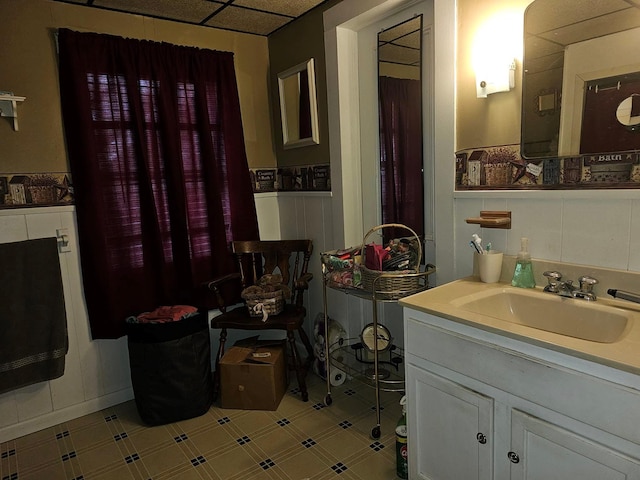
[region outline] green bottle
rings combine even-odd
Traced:
[[[526,288],[531,288],[535,287],[535,283],[531,259],[531,257],[528,251],[528,238],[522,236],[521,241],[521,249],[518,253],[514,272],[511,284],[515,287]]]
[[[407,436],[406,413],[406,396],[402,396],[400,403],[402,406],[402,414],[396,426],[396,448],[397,476],[401,479],[408,479],[408,453]]]

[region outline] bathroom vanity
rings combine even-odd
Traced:
[[[405,327],[406,381],[408,408],[410,478],[435,480],[468,479],[556,479],[569,480],[640,479],[640,305],[603,298],[595,302],[559,297],[545,293],[540,289],[516,289],[506,283],[484,284],[474,277],[453,282],[403,299]]]

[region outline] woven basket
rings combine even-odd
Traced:
[[[32,203],[37,204],[49,204],[54,203],[58,200],[57,196],[57,192],[55,186],[45,186],[31,185],[27,187],[32,199]]]
[[[363,259],[360,269],[362,277],[362,288],[367,291],[385,295],[399,295],[403,296],[408,294],[426,289],[425,276],[417,276],[421,259],[422,249],[422,245],[418,236],[411,228],[401,224],[384,224],[372,228],[365,236],[363,240],[362,253]],[[407,276],[407,271],[381,271],[368,269],[365,265],[365,253],[368,237],[375,232],[386,228],[399,228],[404,229],[412,233],[416,240],[418,245],[416,268],[409,271],[411,274]]]
[[[512,168],[510,163],[504,162],[506,163],[486,164],[484,165],[486,180],[486,185],[506,185],[511,184],[511,174]]]
[[[276,291],[257,294],[246,295],[245,298],[246,303],[250,316],[256,318],[263,318],[264,321],[271,315],[277,315],[283,311],[285,302],[283,292],[282,290],[276,290]]]

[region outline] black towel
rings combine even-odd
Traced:
[[[0,244],[0,393],[62,376],[64,372],[65,356],[68,350],[67,326],[61,273],[56,238],[45,238],[20,242]]]

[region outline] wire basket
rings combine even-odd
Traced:
[[[423,290],[427,288],[425,280],[426,276],[416,275],[420,273],[419,269],[421,260],[422,250],[422,245],[418,236],[414,230],[402,224],[384,224],[372,228],[364,237],[361,251],[362,251],[363,260],[360,268],[362,279],[362,288],[367,291],[382,294],[394,294],[400,292],[404,295]],[[374,233],[385,228],[400,228],[411,232],[416,241],[418,246],[416,267],[412,269],[399,271],[371,270],[365,266],[365,253],[368,237]]]

